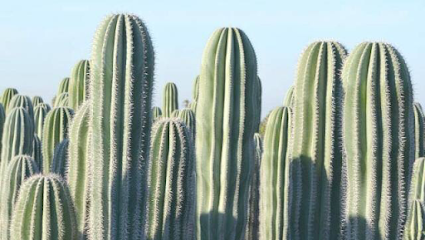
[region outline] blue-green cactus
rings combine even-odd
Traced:
[[[9,109],[12,109],[17,107],[21,107],[25,108],[31,117],[33,118],[34,114],[33,107],[33,105],[30,98],[27,96],[16,94],[11,100],[9,104]]]
[[[9,104],[11,100],[18,92],[16,89],[12,88],[8,88],[4,90],[2,95],[1,98],[1,102],[3,105],[4,109],[7,115],[9,108]]]
[[[90,65],[88,60],[81,60],[76,64],[72,70],[71,76],[69,82],[69,107],[76,111],[83,102],[88,99],[89,91],[88,86],[89,88],[89,79]]]
[[[41,138],[43,134],[44,121],[47,115],[50,110],[50,106],[44,103],[40,103],[34,110],[34,128],[35,134]]]
[[[177,87],[174,83],[170,82],[165,85],[165,86],[163,94],[163,106],[162,110],[164,118],[165,117],[172,117],[173,112],[177,110],[178,110],[178,92]]]
[[[34,135],[33,144],[33,148],[32,157],[33,159],[36,163],[40,171],[41,173],[42,171],[43,164],[42,147],[42,143],[40,139],[37,135]]]
[[[158,119],[162,117],[162,113],[161,108],[157,107],[153,107],[152,110],[152,122],[154,122]]]
[[[69,156],[68,153],[69,143],[69,139],[65,139],[59,143],[55,148],[54,153],[51,164],[51,169],[50,171],[64,177],[67,168]]]
[[[32,101],[31,101],[33,105],[33,109],[34,109],[40,104],[45,102],[43,100],[42,97],[38,96],[33,96]]]
[[[69,91],[69,85],[70,79],[71,78],[67,77],[63,79],[62,79],[59,85],[58,91],[57,94],[58,96],[63,93],[68,93]]]

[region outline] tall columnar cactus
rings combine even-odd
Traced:
[[[356,47],[346,61],[342,74],[345,95],[343,128],[344,144],[347,167],[347,186],[346,239],[376,239],[379,235],[384,239],[400,239],[407,212],[407,199],[411,169],[414,159],[414,117],[412,88],[408,69],[402,57],[396,49],[389,44],[376,42],[364,42]]]
[[[57,95],[59,95],[63,93],[68,93],[69,91],[69,86],[70,78],[68,77],[65,78],[61,80],[63,81],[60,82],[58,90]]]
[[[342,45],[336,42],[326,41],[321,41],[310,44],[300,57],[294,89],[294,104],[293,108],[294,116],[293,143],[291,151],[291,164],[294,169],[291,178],[290,196],[291,210],[289,229],[291,238],[298,239],[339,239],[343,209],[342,199],[344,195],[341,184],[342,160],[341,142],[342,138],[341,129],[342,115],[341,111],[343,98],[342,81],[339,76],[347,52]]]
[[[5,174],[6,169],[9,163],[15,156],[20,155],[31,155],[33,151],[33,145],[34,131],[32,119],[24,108],[18,107],[11,110],[8,114],[4,125],[4,129],[2,137],[2,148],[0,166],[0,190],[3,183],[2,178]]]
[[[200,76],[198,75],[195,79],[193,83],[192,94],[192,102],[190,103],[190,107],[195,114],[196,112],[196,107],[198,102],[199,94],[199,84]]]
[[[259,203],[260,199],[260,172],[261,160],[263,152],[263,141],[261,136],[259,133],[255,133],[254,136],[255,158],[255,162],[254,166],[251,180],[249,188],[249,198],[248,217],[248,221],[246,234],[245,239],[248,240],[259,240],[259,217],[260,207]]]
[[[33,96],[32,101],[31,101],[33,105],[33,109],[34,109],[40,104],[45,102],[43,100],[42,97],[38,96]]]
[[[163,107],[162,109],[164,118],[165,117],[171,117],[172,113],[176,110],[178,109],[178,92],[177,87],[174,83],[170,82],[165,85],[165,86],[163,94]]]
[[[191,109],[187,108],[186,109],[182,109],[182,110],[178,112],[178,118],[180,118],[185,124],[189,131],[192,142],[196,141],[195,140],[196,130],[196,120],[194,112]]]
[[[49,173],[51,168],[53,157],[54,151],[57,145],[61,142],[68,137],[69,124],[70,124],[74,113],[72,109],[65,107],[58,107],[51,110],[47,115],[45,120],[42,141],[43,165],[43,173]]]
[[[70,93],[67,92],[63,93],[59,95],[58,94],[55,100],[54,107],[68,107],[69,105],[69,94]]]
[[[91,207],[89,220],[91,239],[139,239],[142,232],[143,221],[141,217],[144,213],[146,187],[146,168],[148,159],[151,123],[151,107],[154,67],[154,53],[152,43],[145,24],[137,16],[126,14],[109,15],[97,30],[93,46],[91,66],[91,83],[92,115],[89,125],[93,135],[92,174],[92,191],[90,191]]]
[[[52,174],[44,175],[36,174],[26,180],[21,187],[12,217],[10,232],[11,240],[31,240],[35,239],[52,240],[77,240],[78,232],[76,221],[74,208],[67,184],[62,179],[60,176]]]
[[[157,107],[153,107],[152,110],[152,122],[154,122],[162,116],[162,113],[161,108]]]
[[[65,139],[59,143],[55,148],[53,158],[52,157],[51,169],[50,171],[59,175],[63,177],[65,176],[66,168],[68,164],[69,155],[68,154],[69,143],[69,139]]]
[[[1,155],[2,143],[2,136],[5,122],[6,118],[6,116],[4,108],[2,104],[0,102],[0,153]],[[1,163],[1,158],[0,161]]]
[[[80,106],[73,119],[69,134],[69,159],[66,176],[69,186],[70,191],[75,207],[79,233],[80,233],[79,240],[87,239],[89,208],[90,176],[90,164],[89,155],[91,152],[90,148],[91,144],[90,144],[89,121],[91,109],[91,103],[87,101]]]
[[[33,148],[32,157],[36,163],[40,171],[41,173],[42,171],[43,164],[42,149],[42,143],[40,139],[37,135],[35,135],[33,141]]]
[[[262,106],[262,85],[261,80],[257,75],[257,79],[255,88],[258,89],[255,93],[256,95],[256,102],[255,100],[256,105],[255,109],[257,110],[257,113],[255,113],[255,117],[258,118],[254,121],[259,123],[256,125],[255,132],[259,133],[260,122],[261,124]]]
[[[294,99],[294,91],[295,87],[293,86],[291,86],[287,92],[283,103],[283,106],[292,107],[293,107]]]
[[[413,200],[417,199],[421,201],[421,202],[425,202],[425,158],[421,157],[421,158],[416,159],[413,166],[413,171],[410,186],[409,200],[410,202]]]
[[[250,174],[254,164],[253,143],[253,138],[258,122],[256,105],[257,97],[257,63],[254,50],[248,38],[244,32],[236,28],[221,28],[213,33],[204,51],[199,84],[199,96],[196,115],[196,144],[198,196],[198,239],[243,239],[246,232]]]
[[[9,104],[11,100],[18,92],[16,89],[12,88],[8,88],[4,90],[2,95],[1,98],[1,103],[2,103],[6,113],[8,113],[9,108]]]
[[[9,104],[9,108],[12,109],[17,107],[21,107],[25,108],[31,117],[33,118],[34,114],[33,107],[31,99],[27,96],[16,94],[11,100]]]
[[[89,91],[88,87],[89,85],[89,79],[90,65],[88,60],[81,60],[73,67],[71,75],[69,85],[69,107],[76,111],[83,102],[88,99]]]
[[[264,137],[264,152],[261,160],[260,173],[260,228],[260,239],[268,240],[287,239],[296,239],[290,237],[288,225],[294,220],[289,218],[291,209],[288,208],[290,196],[289,188],[290,170],[290,152],[291,144],[292,112],[290,107],[278,107],[272,111],[268,119],[266,131]]]
[[[14,208],[16,201],[18,197],[18,193],[21,185],[27,178],[39,172],[39,168],[35,162],[30,156],[26,155],[17,155],[8,165],[7,170],[4,177],[5,183],[2,188],[0,192],[0,239],[5,240],[10,240],[9,229],[9,223],[11,219],[12,211]],[[25,209],[20,209],[23,211]]]
[[[147,239],[156,239],[161,240],[172,239],[176,240],[181,239],[196,239],[196,194],[194,190],[196,187],[196,180],[195,161],[192,142],[188,131],[184,123],[176,119],[164,119],[155,123],[152,135],[150,154],[150,163],[148,175],[149,193],[147,217],[146,227]]]
[[[49,105],[42,103],[41,102],[34,110],[34,126],[35,134],[41,138],[43,134],[43,132],[44,122],[47,115],[50,110],[50,109]]]
[[[424,142],[425,134],[425,122],[424,124],[425,118],[424,113],[422,108],[420,104],[418,103],[414,103],[414,111],[415,131],[415,159],[419,158],[420,157],[424,157],[425,153],[425,140]]]
[[[425,239],[425,224],[424,220],[425,216],[425,210],[422,202],[418,200],[414,200],[411,204],[410,206],[409,213],[405,227],[404,232],[404,240],[421,240]]]

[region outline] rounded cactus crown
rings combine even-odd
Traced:
[[[170,82],[165,85],[164,89],[163,98],[163,106],[162,110],[163,110],[164,117],[171,117],[174,111],[178,109],[178,91],[177,87],[175,83]]]
[[[4,90],[2,95],[1,98],[1,103],[2,103],[4,108],[5,108],[6,113],[8,112],[9,104],[11,100],[18,92],[16,89],[12,88],[8,88]]]
[[[60,94],[69,92],[69,83],[70,79],[71,78],[67,77],[65,78],[60,82],[58,90],[57,95],[61,95]]]
[[[33,105],[31,99],[27,96],[26,96],[18,94],[12,98],[10,102],[9,107],[11,109],[18,107],[22,107],[26,109],[28,113],[31,117],[34,116],[33,107]]]
[[[42,97],[38,96],[33,96],[32,100],[33,108],[37,107],[40,103],[44,103],[44,99],[43,101]]]
[[[69,105],[69,93],[67,92],[65,92],[57,96],[56,100],[55,98],[55,102],[54,106],[57,107],[68,107]]]
[[[77,110],[80,105],[86,100],[88,99],[89,91],[89,80],[90,64],[88,60],[81,60],[73,67],[69,83],[69,105],[72,109]]]

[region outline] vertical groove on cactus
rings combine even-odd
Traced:
[[[68,93],[69,91],[69,85],[70,79],[71,78],[67,77],[65,78],[60,82],[57,94],[57,96],[61,95],[63,93]]]
[[[197,159],[198,227],[198,239],[243,239],[246,232],[250,174],[254,163],[253,146],[253,137],[258,124],[256,114],[257,88],[257,62],[254,49],[245,33],[238,28],[221,28],[213,33],[204,51],[199,84],[199,96],[196,115],[196,155]]]
[[[65,175],[66,167],[68,164],[69,155],[68,157],[69,139],[65,139],[59,143],[55,148],[53,158],[52,157],[51,169],[50,171],[59,175],[62,177],[66,176]]]
[[[43,131],[44,121],[47,115],[50,110],[50,106],[46,104],[42,103],[41,102],[34,110],[34,126],[35,134],[39,137],[41,138],[43,134]]]
[[[182,110],[178,112],[178,118],[180,118],[185,124],[189,131],[192,142],[195,142],[196,128],[196,120],[194,112],[191,109],[187,108],[186,109],[182,109]]]
[[[43,99],[39,96],[33,96],[32,101],[31,101],[33,105],[33,109],[35,109],[39,104],[44,103]]]
[[[425,212],[424,207],[422,202],[418,200],[415,200],[411,203],[409,213],[405,227],[404,234],[404,240],[421,240],[425,239],[425,226],[424,222]]]
[[[10,113],[9,112],[9,104],[11,100],[18,92],[16,89],[12,88],[8,88],[4,90],[2,95],[1,98],[1,103],[2,103],[6,114]]]
[[[42,149],[42,144],[40,138],[36,135],[34,135],[33,144],[33,148],[32,157],[33,159],[36,163],[41,173],[42,171],[43,164]]]
[[[424,157],[425,151],[425,143],[424,139],[425,135],[425,124],[424,122],[425,118],[423,110],[420,104],[418,103],[414,103],[414,107],[415,135],[415,159],[422,157]]]
[[[290,198],[289,194],[293,194],[289,190],[290,157],[292,120],[292,112],[290,107],[279,107],[272,111],[268,119],[266,131],[264,137],[264,152],[262,158],[260,170],[260,224],[259,228],[260,232],[260,239],[278,240],[279,239],[296,239],[290,237],[288,230],[293,219],[289,219],[290,210],[288,207]]]
[[[289,107],[293,107],[294,101],[294,91],[295,87],[293,86],[291,86],[287,92],[283,103],[283,106]]]
[[[162,109],[164,118],[165,117],[172,117],[173,112],[177,110],[178,108],[178,91],[177,87],[174,83],[170,82],[165,85],[163,96],[163,107]]]
[[[53,174],[43,175],[37,174],[27,179],[21,187],[12,217],[10,232],[11,240],[30,240],[34,239],[53,240],[77,239],[78,232],[75,215],[74,207],[70,196],[68,187],[60,176]]]
[[[72,109],[65,107],[58,107],[51,110],[47,115],[45,120],[42,141],[43,165],[43,173],[49,173],[52,165],[54,151],[57,145],[61,142],[68,137],[69,124],[70,124],[74,113]]]
[[[347,224],[346,239],[373,239],[379,236],[383,239],[401,239],[407,211],[407,192],[409,187],[411,167],[414,160],[414,128],[413,93],[408,69],[401,55],[390,44],[375,42],[366,42],[357,46],[350,55],[345,63],[342,75],[345,93],[343,131],[345,152],[347,168],[347,209],[346,218]]]
[[[69,107],[76,111],[83,102],[88,99],[89,91],[88,90],[89,83],[89,79],[90,65],[88,60],[81,60],[76,64],[72,70],[71,76],[69,82]]]
[[[30,98],[27,96],[16,94],[11,100],[9,104],[9,108],[12,109],[18,107],[22,107],[26,109],[29,115],[30,115],[32,119],[34,115],[33,106],[33,105]]]
[[[175,119],[165,119],[157,122],[152,132],[151,148],[148,177],[149,193],[147,217],[147,238],[160,240],[164,239],[196,239],[196,195],[193,190],[196,188],[195,163],[192,140],[190,138],[189,133],[184,123]]]
[[[59,95],[58,94],[55,100],[54,107],[68,107],[69,105],[69,93],[67,92],[65,92],[63,93]]]
[[[154,62],[154,53],[152,43],[145,24],[136,15],[122,14],[108,16],[97,30],[93,46],[91,66],[91,83],[92,115],[89,125],[93,135],[92,174],[92,190],[90,194],[91,203],[90,208],[90,237],[94,239],[139,239],[143,231],[142,217],[144,213],[146,186],[146,166],[148,159],[151,122],[151,105],[153,84]]]
[[[5,183],[2,187],[0,194],[0,239],[5,240],[10,240],[9,229],[9,223],[11,219],[12,211],[15,205],[20,187],[24,180],[33,175],[39,173],[39,169],[36,163],[30,156],[26,155],[17,155],[8,165],[7,170],[4,175]]]
[[[152,110],[152,123],[153,123],[162,116],[162,113],[161,108],[157,107],[153,107]]]

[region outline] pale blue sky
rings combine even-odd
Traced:
[[[376,40],[389,42],[396,46],[404,56],[410,68],[415,90],[415,100],[425,104],[425,1],[390,0],[374,1],[293,1],[285,3],[281,1],[226,1],[222,0],[212,3],[204,1],[106,1],[85,1],[75,0],[66,2],[61,1],[1,2],[0,11],[0,91],[7,87],[15,87],[22,93],[32,96],[40,95],[49,101],[57,91],[59,81],[70,74],[70,70],[77,61],[89,58],[94,32],[105,15],[118,12],[128,12],[136,14],[146,22],[154,42],[156,57],[155,105],[162,105],[161,98],[162,90],[166,82],[173,81],[179,86],[180,104],[185,99],[191,99],[191,91],[193,79],[199,72],[203,49],[211,33],[217,28],[227,26],[238,27],[244,30],[251,40],[256,51],[259,65],[259,75],[263,82],[263,115],[273,108],[281,104],[287,90],[293,82],[298,58],[305,46],[315,40],[333,39],[340,42],[349,50],[364,40]]]

